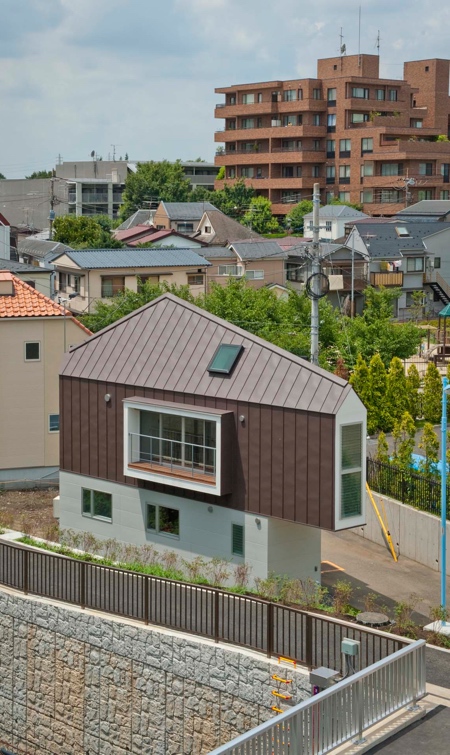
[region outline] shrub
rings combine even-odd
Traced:
[[[229,576],[230,572],[229,567],[229,562],[221,558],[215,557],[207,564],[208,573],[210,577],[212,584],[219,587],[223,585],[227,580]]]
[[[202,557],[198,556],[191,561],[182,560],[182,564],[186,571],[189,580],[195,582],[205,578],[205,572],[206,562]]]
[[[247,563],[241,563],[235,565],[234,570],[234,581],[236,586],[243,589],[247,587],[248,585],[251,570],[251,566]]]
[[[350,582],[343,580],[338,580],[334,586],[333,593],[332,607],[336,613],[341,614],[346,612],[353,594],[353,587]]]
[[[399,633],[413,639],[417,639],[417,626],[412,618],[412,614],[419,600],[417,595],[412,594],[407,601],[401,601],[397,603],[394,608],[395,622],[396,628]]]

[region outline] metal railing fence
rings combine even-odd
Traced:
[[[322,615],[209,586],[180,582],[147,574],[85,561],[5,542],[0,542],[0,584],[30,594],[113,614],[150,624],[157,625],[252,649],[267,655],[289,657],[309,667],[326,666],[341,670],[341,641],[345,638],[357,640],[361,643],[360,664],[364,668],[394,653],[404,646],[410,644],[409,640]]]
[[[425,661],[426,640],[419,640],[409,646],[338,683],[326,690],[214,750],[210,755],[260,755],[271,753],[278,755],[290,755],[295,752],[301,755],[323,755],[354,738],[359,742],[363,742],[363,734],[366,729],[404,707],[408,705],[414,706],[426,693]]]
[[[177,469],[189,472],[193,475],[197,472],[214,477],[216,473],[216,448],[202,444],[196,444],[185,441],[170,439],[158,436],[153,436],[129,432],[129,463],[146,463],[167,468],[171,470]]]
[[[435,479],[414,471],[405,471],[399,468],[367,458],[367,483],[371,489],[383,495],[389,496],[403,503],[435,515],[440,515],[440,499],[441,483],[438,475]],[[447,500],[450,501],[450,480],[447,484]],[[447,517],[450,521],[450,510],[448,509]]]

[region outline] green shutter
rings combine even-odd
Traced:
[[[353,424],[351,425],[346,425],[341,427],[341,462],[342,470],[360,468],[362,463],[362,424]]]
[[[244,525],[232,524],[232,554],[238,556],[244,556]]]
[[[361,515],[362,509],[362,488],[361,471],[355,472],[342,474],[341,479],[341,517],[342,519]]]
[[[362,513],[362,423],[342,426],[341,431],[341,510],[340,515],[342,519],[358,516]]]

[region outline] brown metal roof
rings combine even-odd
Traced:
[[[165,294],[94,335],[84,343],[72,348],[65,359],[61,375],[154,389],[331,414],[335,414],[351,388],[346,381],[195,306],[170,294]],[[220,343],[243,344],[244,351],[231,376],[222,376],[208,373],[207,367]]]

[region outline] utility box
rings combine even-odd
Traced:
[[[342,654],[350,656],[359,656],[360,652],[360,642],[349,639],[344,639],[341,643],[341,650]]]
[[[339,675],[339,672],[325,667],[320,667],[310,672],[310,682],[312,689],[317,688],[314,692],[318,692],[323,690],[329,687],[334,683]]]

